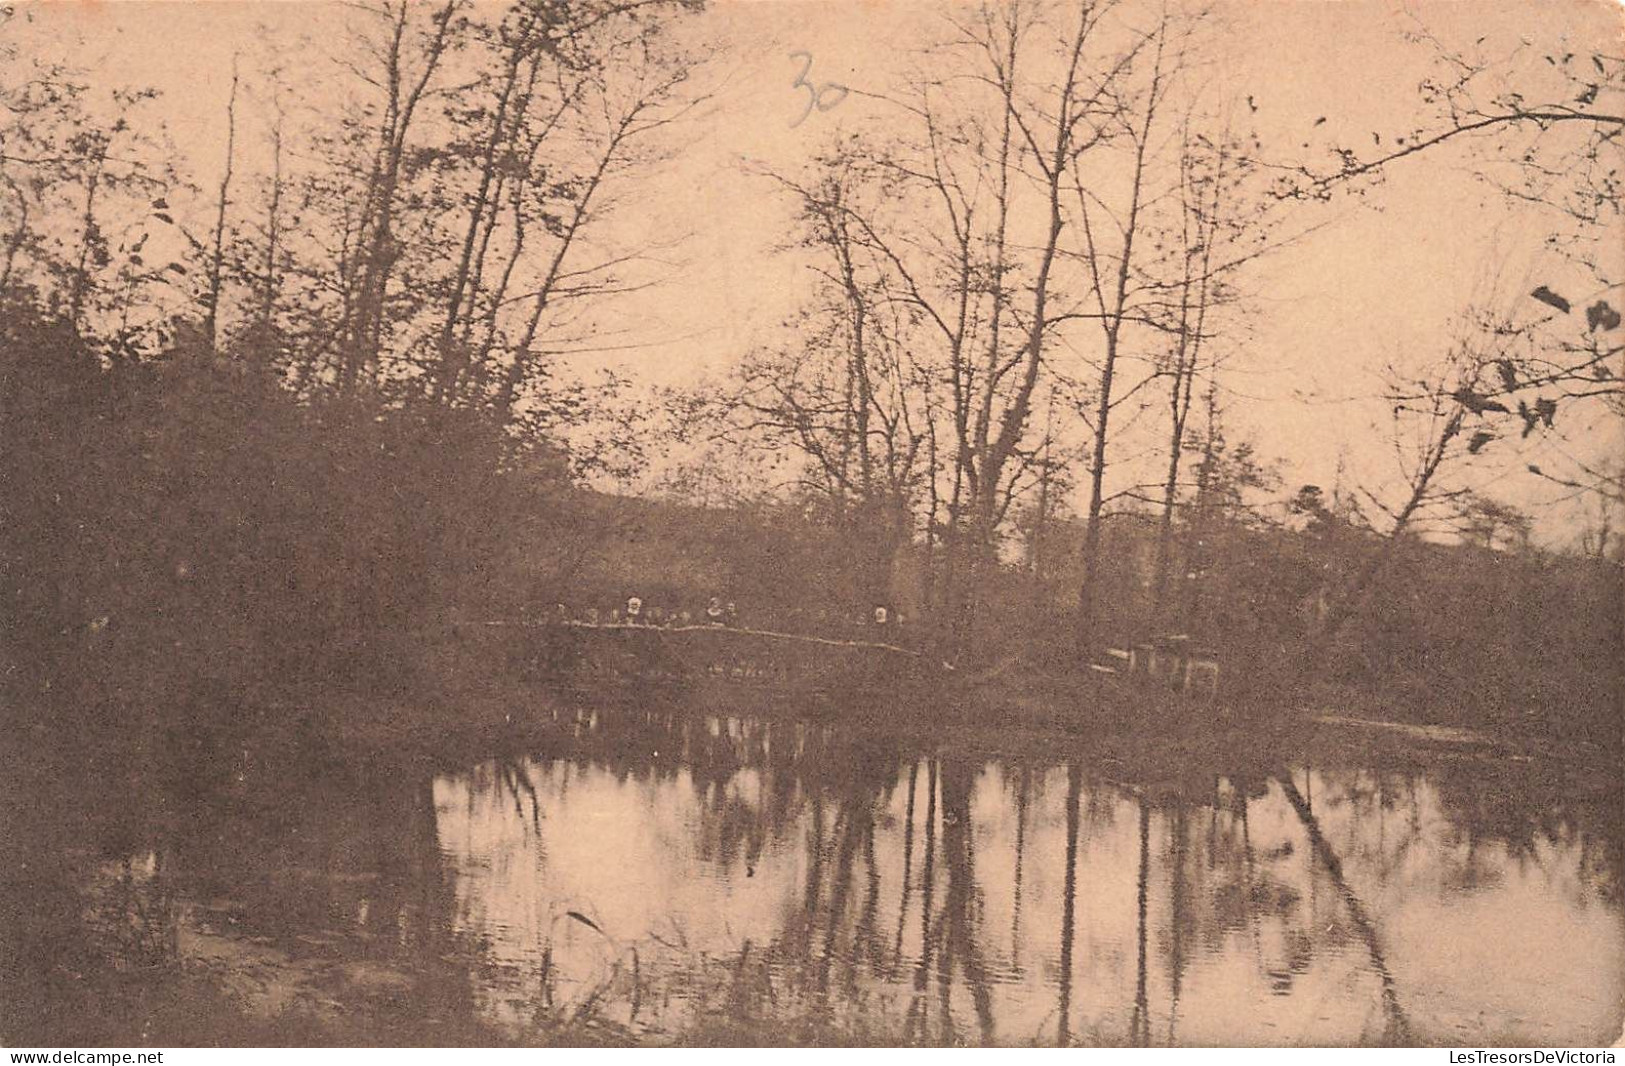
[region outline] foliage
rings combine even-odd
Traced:
[[[504,527],[524,522],[536,490],[499,467],[503,443],[499,429],[471,415],[419,407],[386,412],[306,408],[269,381],[180,348],[140,363],[102,368],[66,323],[23,319],[14,311],[0,333],[0,376],[12,398],[4,473],[7,483],[6,597],[28,624],[15,643],[25,685],[37,693],[79,677],[112,687],[103,696],[141,699],[192,691],[221,693],[263,683],[413,684],[414,645],[466,610],[498,610],[508,595],[492,563],[505,541]]]

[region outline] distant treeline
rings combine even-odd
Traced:
[[[854,569],[849,543],[789,511],[751,515],[605,496],[578,487],[560,450],[516,442],[482,410],[426,403],[300,399],[251,360],[180,344],[151,359],[115,360],[61,319],[15,302],[0,309],[0,381],[6,400],[3,581],[9,619],[5,671],[21,714],[34,705],[136,705],[352,689],[376,695],[426,691],[477,622],[553,617],[558,603],[607,610],[636,594],[652,605],[700,612],[712,595],[739,602],[746,621],[862,612],[875,582]],[[501,669],[474,653],[460,660],[479,672]]]
[[[1625,631],[1625,572],[1615,560],[1490,545],[1479,539],[1446,545],[1411,536],[1394,545],[1325,507],[1273,524],[1244,509],[1193,510],[1175,529],[1174,584],[1156,604],[1156,517],[1120,512],[1105,523],[1095,593],[1102,647],[1182,633],[1219,653],[1231,691],[1269,699],[1326,681],[1394,700],[1397,713],[1473,719],[1570,733],[1615,746],[1621,734],[1620,634]],[[579,501],[581,519],[595,531],[589,557],[564,585],[584,603],[614,604],[635,593],[649,603],[683,605],[717,593],[738,602],[742,617],[806,623],[854,617],[879,598],[899,605],[915,624],[913,631],[975,662],[1015,657],[1052,671],[1070,672],[1082,664],[1074,624],[1083,577],[1076,548],[1081,524],[1057,520],[1046,536],[1041,565],[1016,561],[977,574],[966,598],[975,611],[957,642],[941,591],[941,560],[918,542],[903,549],[884,585],[852,562],[865,552],[844,530],[813,522],[791,508],[708,509],[595,495]],[[1391,553],[1334,640],[1322,646],[1316,640],[1338,595],[1379,552]]]
[[[882,600],[904,608],[919,635],[976,660],[1016,657],[1063,672],[1078,667],[1076,528],[1057,519],[1038,555],[971,574],[958,618],[940,601],[940,557],[918,541],[877,565],[858,528],[832,525],[788,504],[717,509],[591,493],[571,483],[565,463],[534,447],[518,454],[498,426],[478,412],[425,404],[306,403],[241,362],[177,348],[158,359],[110,362],[60,321],[13,306],[0,320],[0,386],[7,396],[3,564],[7,619],[12,714],[69,706],[86,713],[211,701],[222,708],[293,692],[424,693],[474,674],[500,682],[505,666],[468,645],[464,623],[552,616],[557,606],[610,608],[635,594],[651,605],[698,611],[712,595],[737,603],[742,620],[806,628],[842,623]],[[1127,512],[1106,523],[1096,591],[1103,645],[1181,630],[1219,650],[1235,683],[1327,679],[1406,698],[1414,706],[1467,709],[1526,724],[1564,718],[1564,729],[1605,741],[1618,731],[1622,573],[1616,562],[1465,544],[1401,540],[1331,647],[1309,647],[1327,597],[1387,544],[1313,501],[1290,527],[1229,506],[1189,510],[1174,530],[1176,584],[1154,602],[1156,520]]]

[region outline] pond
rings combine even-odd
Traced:
[[[334,1039],[361,1042],[561,1041],[1211,1045],[1481,1044],[1602,1045],[1618,1038],[1625,999],[1625,936],[1618,797],[1539,763],[1460,754],[1390,767],[1331,753],[1274,767],[1256,757],[1135,777],[1075,737],[1023,754],[916,741],[789,718],[582,707],[551,710],[552,740],[477,762],[257,760],[247,753],[199,793],[89,820],[91,834],[8,882],[8,907],[34,907],[39,936],[78,944],[80,968],[102,967],[139,985],[181,980],[202,1042],[233,1042],[232,1019],[324,1018]],[[75,1011],[72,988],[37,992],[45,1014]],[[45,877],[76,881],[52,911]]]

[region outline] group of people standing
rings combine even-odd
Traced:
[[[560,624],[599,626],[628,625],[632,626],[677,627],[696,625],[710,625],[736,627],[738,623],[738,610],[733,602],[724,602],[718,597],[711,597],[703,611],[697,612],[686,609],[667,609],[657,605],[647,605],[640,596],[632,595],[625,602],[624,607],[616,607],[602,613],[597,607],[587,607],[578,618],[562,602],[556,606],[556,621]]]
[[[702,610],[670,609],[646,603],[641,596],[632,595],[620,606],[602,612],[596,605],[585,608],[578,616],[562,603],[556,605],[554,622],[561,625],[610,626],[642,626],[668,628],[703,625],[737,628],[741,625],[736,603],[712,596]],[[845,617],[845,625],[893,629],[905,624],[903,616],[893,605],[877,602],[870,610]],[[815,629],[841,628],[842,619],[837,615],[820,610],[813,618],[800,618],[800,622],[816,621]],[[790,630],[798,630],[805,627],[791,624]],[[780,628],[768,624],[767,628]]]

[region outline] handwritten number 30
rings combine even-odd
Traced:
[[[790,59],[804,59],[802,67],[792,85],[793,89],[805,88],[808,93],[806,106],[800,116],[790,123],[791,128],[797,127],[816,109],[824,113],[838,105],[845,99],[849,92],[847,87],[834,82],[826,82],[816,85],[806,80],[813,61],[811,53],[804,51],[798,51],[790,54]]]

